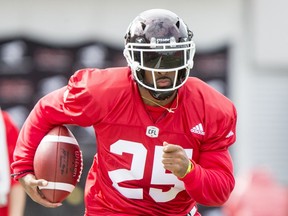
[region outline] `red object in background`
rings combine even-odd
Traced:
[[[236,184],[235,188],[230,197],[223,207],[223,211],[225,216],[288,216],[288,188],[281,185],[274,179],[272,174],[266,170],[260,169],[251,172],[236,179]]]

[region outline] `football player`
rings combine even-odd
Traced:
[[[50,203],[38,193],[37,187],[48,183],[43,180],[36,180],[33,171],[33,156],[37,147],[44,135],[56,125],[71,124],[84,127],[93,126],[97,141],[97,153],[87,177],[85,194],[86,216],[113,215],[168,215],[172,216],[200,215],[197,209],[197,203],[208,206],[219,206],[225,203],[234,187],[233,165],[228,149],[235,141],[236,120],[237,116],[235,107],[231,101],[201,80],[189,76],[195,51],[195,45],[192,39],[193,34],[181,18],[171,11],[160,9],[152,9],[143,12],[132,21],[126,33],[124,55],[128,63],[127,67],[100,69],[95,68],[78,70],[70,79],[68,85],[45,96],[37,103],[21,130],[14,156],[15,161],[12,166],[15,174],[33,200],[47,207],[58,207],[61,203]]]

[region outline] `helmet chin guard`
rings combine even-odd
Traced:
[[[145,11],[133,20],[129,27],[125,37],[125,48],[123,53],[132,71],[134,78],[138,84],[151,91],[155,91],[157,93],[173,91],[182,86],[186,81],[188,79],[190,70],[193,66],[193,59],[195,52],[195,45],[192,39],[193,34],[182,20],[175,14],[170,11],[161,9],[154,9]],[[164,88],[158,87],[156,81],[155,74],[160,72],[164,73],[174,73],[174,78],[171,86]],[[151,73],[152,79],[152,83],[146,83],[143,76],[143,71]]]

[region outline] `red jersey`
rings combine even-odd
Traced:
[[[17,138],[18,136],[18,132],[19,132],[17,127],[12,120],[9,115],[5,112],[0,110],[1,113],[2,111],[2,114],[5,126],[6,136],[7,147],[9,162],[11,164],[13,160],[13,154],[16,143]],[[9,208],[8,210],[9,202],[8,204],[5,206],[1,206],[0,209],[0,215],[3,216],[7,216],[8,214]],[[18,182],[12,179],[10,182],[11,182],[11,188],[14,184],[18,184]],[[12,174],[12,169],[10,171]],[[9,199],[8,198],[8,203],[9,201]],[[2,149],[1,151],[3,151]],[[0,186],[1,188],[1,184]]]
[[[38,102],[25,123],[20,133],[13,165],[14,173],[33,169],[33,157],[38,144],[44,135],[55,125],[69,124],[94,127],[97,141],[97,153],[87,177],[85,193],[86,215],[92,216],[97,215],[179,215],[183,216],[190,212],[197,203],[212,206],[221,205],[227,200],[234,186],[233,168],[228,148],[235,140],[236,111],[231,101],[203,82],[196,78],[190,78],[178,91],[178,108],[172,113],[165,111],[157,121],[153,121],[142,100],[136,83],[133,79],[129,67],[100,70],[96,69],[84,69],[77,72],[71,77],[68,85],[47,95]],[[162,159],[163,141],[173,144],[181,145],[186,151],[194,165],[194,170],[181,179],[163,169]],[[171,107],[177,106],[175,100]]]

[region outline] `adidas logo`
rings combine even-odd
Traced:
[[[199,123],[199,124],[193,127],[190,131],[193,133],[200,134],[201,135],[205,135],[205,133],[203,129],[203,127],[201,123]]]

